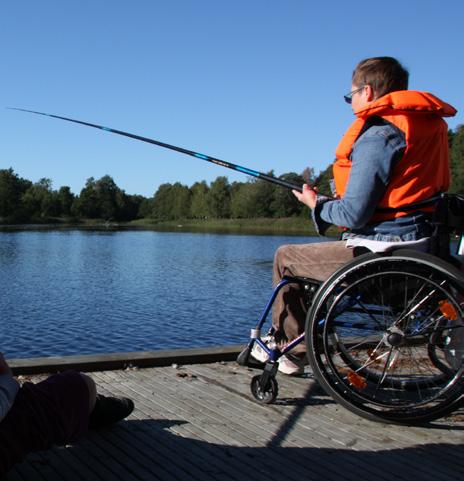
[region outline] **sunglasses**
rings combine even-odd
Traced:
[[[365,86],[363,86],[359,88],[354,90],[347,94],[343,96],[344,99],[346,103],[351,104],[352,102],[352,98],[354,94],[362,90]]]

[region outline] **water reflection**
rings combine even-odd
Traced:
[[[251,326],[260,313],[271,289],[272,258],[277,247],[285,243],[300,243],[318,240],[300,237],[203,234],[138,231],[109,232],[73,231],[0,232],[0,303],[2,338],[1,348],[9,358],[159,349],[171,347],[197,347],[245,342]]]

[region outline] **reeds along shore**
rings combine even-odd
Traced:
[[[0,231],[39,230],[68,229],[112,229],[137,230],[141,229],[167,231],[226,233],[274,235],[318,236],[310,219],[299,217],[288,217],[286,218],[260,218],[238,219],[216,219],[212,218],[198,219],[181,219],[161,221],[150,219],[140,219],[129,222],[102,221],[101,219],[91,219],[77,222],[70,219],[55,218],[51,219],[44,219],[40,222],[21,224],[0,224]],[[335,237],[339,236],[339,230],[334,227],[328,231],[327,237]]]

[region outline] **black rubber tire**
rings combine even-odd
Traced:
[[[272,404],[278,396],[278,383],[274,377],[269,377],[266,388],[263,392],[260,385],[261,381],[261,375],[257,375],[252,378],[250,385],[251,392],[254,398],[258,403],[263,404]]]
[[[448,414],[461,405],[464,392],[463,374],[464,368],[463,363],[453,370],[436,362],[436,351],[440,347],[427,345],[425,334],[418,337],[421,352],[425,352],[429,359],[431,373],[429,378],[416,382],[412,374],[415,368],[421,374],[420,364],[413,356],[413,352],[420,350],[411,343],[415,336],[403,336],[404,347],[388,346],[382,378],[370,366],[362,372],[355,349],[361,350],[356,342],[354,348],[342,343],[346,348],[342,355],[336,329],[343,333],[343,327],[335,328],[337,321],[331,321],[342,313],[346,315],[350,310],[350,303],[343,305],[344,295],[359,286],[368,285],[390,276],[390,281],[398,279],[403,271],[405,279],[416,278],[425,285],[429,284],[434,296],[446,294],[444,286],[464,297],[464,277],[459,271],[449,264],[433,256],[413,251],[400,250],[388,255],[366,254],[355,259],[337,271],[321,286],[314,299],[312,308],[308,313],[306,324],[306,338],[308,357],[316,378],[328,394],[339,403],[356,414],[374,421],[408,424],[420,424],[431,421]],[[411,381],[404,375],[402,380],[394,379],[396,372],[388,373],[389,368],[394,371],[397,367],[390,367],[391,352],[400,357],[402,351],[409,352],[412,360],[408,368],[411,372]],[[459,312],[460,323],[464,317],[462,307],[449,292],[447,298]],[[419,398],[415,403],[413,386],[429,395],[430,400]],[[377,337],[373,345],[377,349],[383,339],[390,339],[386,334],[393,332],[389,326],[381,338]],[[356,386],[357,378],[351,379],[349,370],[353,368],[362,373],[359,380],[360,386]],[[383,314],[393,312],[393,306],[396,301],[396,294],[390,294],[390,304]],[[408,299],[408,282],[403,290],[401,285],[398,292]],[[363,365],[372,366],[380,356],[371,361],[367,360]],[[346,366],[339,365],[333,360],[338,356]],[[370,338],[366,334],[365,345],[369,346]],[[395,293],[395,284],[390,291]],[[380,337],[380,326],[376,335]]]

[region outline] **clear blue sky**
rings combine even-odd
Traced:
[[[52,178],[54,189],[67,184],[77,194],[89,178],[109,174],[127,193],[151,196],[161,183],[179,181],[187,185],[225,175],[231,180],[246,180],[244,175],[195,159],[101,131],[47,118],[3,109],[10,106],[55,113],[124,130],[195,150],[261,171],[274,170],[277,175],[291,171],[300,172],[309,165],[320,171],[332,161],[335,145],[353,118],[349,106],[341,98],[350,88],[351,71],[361,58],[384,55],[397,56],[410,71],[410,88],[429,91],[455,106],[460,113],[448,122],[451,129],[464,122],[464,44],[463,40],[464,2],[427,0],[354,1],[268,0],[86,0],[71,2],[58,0],[27,0],[19,2],[0,2],[0,132],[0,168],[12,167],[18,175],[36,182],[42,177]]]

